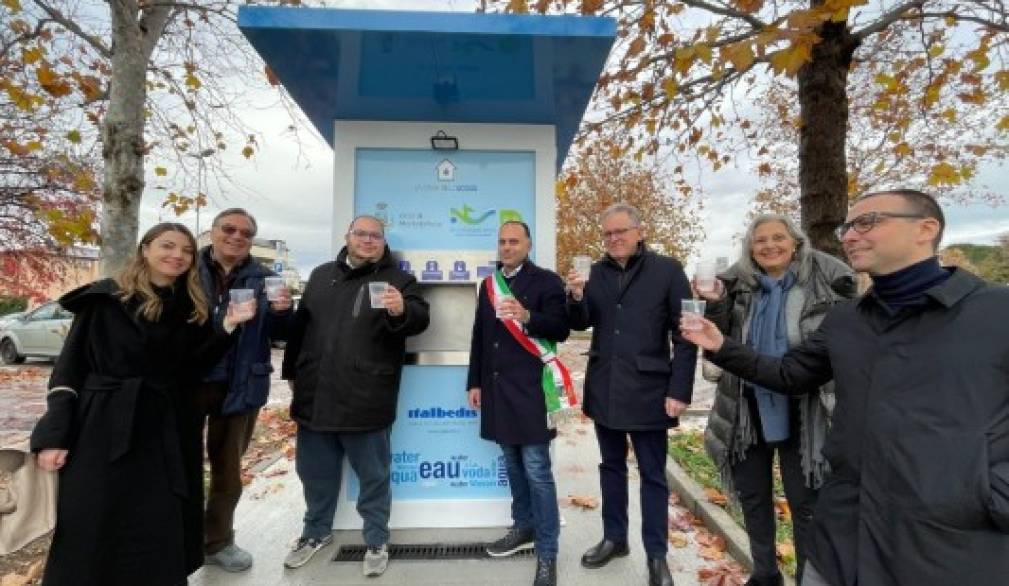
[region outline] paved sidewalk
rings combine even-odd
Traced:
[[[240,574],[229,574],[215,567],[206,567],[189,579],[192,586],[365,584],[458,585],[530,585],[536,562],[532,559],[453,561],[392,561],[386,574],[378,578],[363,578],[360,563],[330,562],[340,543],[361,544],[359,531],[339,531],[334,534],[336,544],[321,551],[305,566],[296,570],[284,570],[282,563],[290,542],[299,535],[304,507],[300,484],[293,469],[293,462],[281,459],[248,486],[236,514],[237,543],[251,552],[256,560],[251,571]],[[565,523],[562,528],[559,564],[559,585],[595,586],[646,585],[647,581],[644,553],[640,542],[639,481],[633,467],[630,485],[631,556],[615,560],[603,569],[590,570],[580,567],[580,556],[601,537],[600,511],[566,506],[560,509]],[[568,495],[599,497],[597,466],[599,453],[590,423],[580,421],[556,440],[554,468],[560,500],[565,501]],[[471,530],[393,530],[392,543],[468,542],[493,540],[503,534],[501,529]],[[669,562],[677,586],[698,585],[697,570],[710,564],[699,556],[699,546],[691,539],[683,548],[670,547]]]

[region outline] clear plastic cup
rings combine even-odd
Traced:
[[[385,307],[382,298],[387,290],[389,285],[388,282],[377,281],[373,282],[369,282],[368,287],[369,291],[371,308],[376,309],[384,309]]]
[[[696,286],[699,291],[714,291],[716,288],[716,278],[717,266],[716,261],[710,260],[705,260],[698,263],[695,273],[695,278]]]
[[[705,300],[685,299],[681,301],[681,313],[683,320],[683,329],[690,330],[699,330],[703,329],[703,324],[701,320],[705,312],[706,302]]]
[[[506,317],[503,312],[502,307],[504,302],[508,300],[515,300],[514,296],[508,295],[499,295],[497,298],[497,303],[495,309],[496,317],[499,319],[505,319]]]
[[[586,255],[579,255],[574,257],[573,256],[572,265],[581,280],[588,281],[590,275],[592,263],[592,258]]]
[[[254,294],[254,289],[232,289],[229,291],[230,299],[230,303],[235,313],[241,316],[251,315],[254,310],[253,306]]]
[[[265,277],[265,288],[268,301],[278,301],[286,287],[283,277]]]

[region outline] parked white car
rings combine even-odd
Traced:
[[[73,319],[73,314],[60,307],[56,302],[49,302],[19,317],[0,331],[0,362],[7,365],[22,363],[28,357],[56,358],[59,354]]]

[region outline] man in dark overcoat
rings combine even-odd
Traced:
[[[513,500],[512,508],[513,526],[504,537],[488,546],[488,554],[497,557],[508,556],[535,543],[538,560],[534,586],[552,586],[556,584],[556,563],[559,533],[559,516],[555,484],[551,467],[550,442],[557,434],[547,425],[547,410],[543,385],[545,364],[519,337],[536,338],[557,344],[566,340],[568,333],[563,282],[555,273],[537,266],[528,258],[532,245],[528,226],[524,222],[510,221],[501,226],[498,238],[498,272],[481,285],[473,329],[467,387],[470,406],[481,411],[481,438],[499,443],[503,453]],[[512,297],[499,299],[497,307],[492,302],[506,288]]]
[[[943,268],[935,255],[945,227],[944,213],[933,198],[915,190],[897,190],[868,194],[855,201],[838,233],[853,269],[870,274],[873,286],[862,298],[833,306],[813,335],[780,358],[764,357],[722,335],[707,321],[702,331],[683,333],[711,353],[713,362],[754,383],[797,395],[834,378],[836,398],[833,425],[823,450],[832,470],[820,492],[813,519],[813,544],[804,571],[803,586],[1003,586],[1009,577],[1009,449],[1009,289],[989,283],[959,268]]]
[[[670,586],[673,582],[666,560],[669,491],[665,474],[668,428],[678,425],[677,417],[691,402],[697,349],[677,334],[681,301],[691,298],[691,289],[680,262],[654,252],[645,246],[640,214],[635,207],[620,202],[609,207],[600,215],[606,255],[592,266],[587,283],[573,271],[568,276],[570,326],[578,331],[593,328],[584,392],[584,413],[593,420],[602,458],[599,468],[602,497],[603,539],[585,553],[581,560],[584,567],[597,568],[606,565],[613,557],[628,555],[627,438],[632,442],[641,478],[642,539],[646,550],[650,586]]]

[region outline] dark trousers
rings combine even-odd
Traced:
[[[331,534],[342,478],[343,458],[347,458],[359,481],[360,490],[356,508],[363,520],[363,536],[367,546],[379,546],[388,542],[390,534],[388,526],[391,504],[390,469],[391,465],[390,428],[358,433],[317,432],[299,424],[297,434],[296,469],[303,486],[306,508],[302,537],[320,539]]]
[[[556,487],[551,467],[551,460],[549,452],[549,443],[514,445],[500,444],[505,460],[512,497],[512,517],[516,528],[534,530],[536,554],[539,558],[552,560],[557,558],[560,527]]]
[[[818,491],[807,487],[802,469],[799,434],[794,432],[787,440],[768,445],[759,432],[759,419],[753,419],[758,427],[758,442],[747,450],[745,459],[735,464],[731,470],[733,481],[741,505],[754,563],[753,577],[769,577],[778,574],[775,534],[776,517],[773,496],[773,465],[775,452],[777,452],[786,499],[791,510],[798,573],[800,577],[807,555],[811,537],[812,516]],[[799,426],[794,424],[793,429],[798,430]]]
[[[599,469],[602,498],[602,512],[604,537],[614,542],[627,542],[628,528],[627,439],[629,435],[637,459],[641,485],[640,496],[642,523],[642,540],[648,558],[665,557],[667,550],[669,488],[666,481],[665,468],[667,449],[667,430],[641,431],[622,431],[610,429],[596,423],[595,428],[602,459]]]
[[[205,507],[204,524],[204,550],[207,555],[215,554],[234,542],[234,512],[240,499],[243,487],[241,477],[242,458],[250,443],[259,410],[225,416],[220,413],[227,390],[227,383],[205,383],[198,388],[195,397],[196,410],[201,426],[206,424],[206,454],[210,464],[210,483]]]

